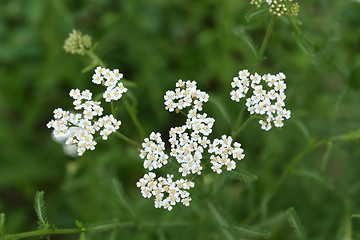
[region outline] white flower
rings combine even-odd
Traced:
[[[212,154],[210,157],[211,161],[210,162],[212,165],[211,169],[215,172],[219,174],[222,172],[222,166],[226,167],[228,171],[230,171],[236,168],[236,162],[229,158],[231,157],[238,160],[241,160],[246,156],[242,153],[245,151],[241,148],[241,144],[236,142],[232,145],[232,143],[233,139],[229,136],[224,135],[219,139],[214,139],[213,143],[211,143],[209,147],[208,152]]]
[[[53,133],[55,138],[62,137],[66,145],[74,146],[79,156],[83,154],[87,149],[94,150],[97,143],[94,139],[94,134],[98,133],[106,141],[109,135],[119,129],[121,122],[113,117],[113,115],[107,115],[103,116],[103,109],[100,102],[94,101],[92,99],[92,93],[87,89],[81,92],[79,89],[72,89],[69,94],[74,100],[73,103],[75,110],[83,110],[79,113],[71,113],[60,108],[54,110],[54,119],[47,124],[47,127],[54,129]],[[122,77],[122,75],[117,68],[113,72],[108,69],[97,67],[92,78],[94,83],[99,84],[103,84],[108,87],[104,94],[104,97],[106,101],[118,100],[127,91],[122,82],[118,82]]]
[[[173,176],[168,174],[166,178],[160,176],[157,180],[155,173],[151,172],[149,174],[145,174],[143,178],[139,179],[139,181],[135,184],[140,188],[143,198],[149,198],[154,196],[154,204],[156,208],[161,208],[161,207],[170,211],[176,203],[182,202],[185,206],[189,206],[190,200],[191,202],[190,194],[187,190],[194,187],[194,183],[186,179],[181,179],[174,181]]]
[[[285,91],[286,87],[284,80],[286,77],[284,73],[279,73],[275,75],[270,74],[265,74],[261,76],[257,73],[250,75],[246,69],[239,72],[239,77],[235,77],[231,85],[232,87],[237,89],[231,91],[230,94],[232,100],[239,102],[241,98],[246,97],[247,91],[245,83],[249,80],[249,74],[250,76],[252,94],[246,100],[247,109],[251,114],[266,115],[266,121],[261,120],[259,121],[261,128],[267,131],[273,127],[271,126],[279,127],[283,127],[283,118],[290,119],[291,112],[285,108],[284,100],[286,99]]]
[[[176,109],[181,110],[192,105],[194,109],[201,111],[204,102],[207,102],[209,97],[208,94],[197,89],[196,82],[194,81],[187,81],[185,82],[180,79],[176,84],[177,89],[176,87],[175,91],[168,90],[165,95],[164,98],[165,109],[171,112]]]
[[[144,143],[142,145],[143,149],[140,151],[140,155],[139,155],[143,160],[145,157],[144,164],[144,168],[147,169],[151,170],[159,168],[168,163],[168,155],[164,152],[165,148],[165,143],[162,141],[160,133],[156,133],[152,132],[149,137],[149,138],[144,139]]]

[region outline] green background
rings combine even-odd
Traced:
[[[122,221],[131,221],[131,215],[119,201],[113,186],[113,179],[118,179],[122,184],[124,194],[142,221],[195,221],[192,226],[169,228],[126,228],[117,231],[114,239],[224,239],[219,225],[206,208],[206,188],[211,186],[215,174],[207,175],[210,184],[199,182],[192,192],[191,207],[176,206],[172,212],[154,208],[151,199],[143,199],[135,184],[144,173],[137,149],[113,136],[97,145],[95,151],[86,152],[82,158],[74,159],[64,155],[61,145],[51,139],[51,130],[45,127],[55,108],[71,109],[72,104],[68,93],[72,88],[89,89],[97,93],[103,89],[90,83],[92,72],[80,72],[91,62],[88,58],[63,52],[63,42],[74,28],[92,36],[94,42],[98,42],[96,52],[111,69],[118,67],[128,81],[136,83],[136,87],[131,87],[129,98],[136,108],[139,120],[146,133],[159,130],[165,136],[169,128],[184,123],[183,117],[164,110],[163,97],[166,90],[174,89],[177,79],[196,80],[200,89],[209,93],[212,100],[205,105],[205,111],[216,120],[212,138],[230,133],[242,104],[230,100],[230,83],[240,70],[253,68],[255,61],[254,55],[242,36],[245,31],[259,50],[270,16],[266,13],[247,23],[246,17],[256,9],[248,1],[232,0],[221,1],[157,0],[112,1],[108,0],[73,1],[43,0],[2,0],[0,6],[0,210],[6,213],[8,232],[14,233],[36,229],[36,215],[33,209],[33,199],[37,190],[44,190],[49,221],[60,227],[74,227],[76,219],[85,222],[105,221],[116,218]],[[264,132],[254,120],[237,138],[245,150],[246,157],[241,163],[252,173],[258,176],[258,181],[247,183],[225,179],[218,193],[210,199],[231,226],[251,227],[269,230],[273,239],[298,239],[283,213],[290,207],[294,207],[309,239],[345,239],[345,235],[355,238],[360,230],[360,220],[349,216],[359,213],[360,199],[359,163],[360,151],[358,136],[352,136],[350,141],[334,141],[324,169],[320,168],[327,151],[326,144],[311,151],[298,161],[266,205],[267,191],[274,186],[292,159],[311,142],[351,132],[360,129],[360,2],[339,0],[300,1],[299,19],[303,34],[313,41],[315,48],[307,44],[295,31],[285,17],[278,17],[261,65],[257,70],[259,74],[284,72],[287,76],[286,107],[292,111],[292,119],[285,121],[285,127]],[[122,124],[120,131],[138,142],[142,141],[122,101],[116,104]],[[92,239],[106,239],[112,235],[108,233],[89,236]],[[219,112],[219,104],[227,114]],[[77,234],[65,238],[78,239]],[[353,233],[347,230],[350,223]],[[64,239],[57,236],[52,239]]]

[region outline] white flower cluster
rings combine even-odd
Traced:
[[[234,147],[231,147],[232,138],[224,135],[221,140],[215,139],[212,144],[208,137],[212,131],[215,119],[208,117],[206,113],[200,113],[203,103],[208,101],[209,97],[207,93],[201,91],[196,88],[196,82],[178,80],[175,91],[167,91],[164,97],[165,103],[165,109],[171,112],[175,109],[178,111],[182,110],[186,107],[191,107],[187,114],[186,123],[181,126],[171,128],[169,132],[170,156],[175,158],[180,165],[178,170],[183,177],[192,174],[196,174],[201,175],[203,168],[201,162],[205,149],[209,148],[209,153],[214,153],[211,162],[215,167],[211,168],[214,172],[221,173],[221,167],[225,165],[228,171],[235,169],[236,165],[235,161],[231,160],[230,156],[239,160],[243,159],[244,155],[239,143],[234,143]],[[173,195],[169,193],[169,197],[163,200],[163,191],[156,190],[159,182],[164,182],[164,178],[156,180],[150,180],[155,178],[155,174],[151,172],[143,177],[137,184],[141,189],[143,197],[148,197],[155,196],[155,207],[163,207],[171,211],[173,205],[181,200],[177,196],[181,196],[183,205],[188,206],[191,199],[187,192],[182,192],[179,190],[185,183],[190,184],[192,188],[195,184],[185,179],[177,180],[174,185],[179,187],[177,195]],[[140,153],[140,157],[144,159],[144,167],[150,170],[162,167],[168,162],[168,155],[164,153],[165,145],[161,139],[160,133],[152,133],[149,138],[145,139],[142,145],[143,149]],[[167,175],[172,179],[165,182],[173,184],[172,175]]]
[[[213,118],[207,117],[207,113],[201,114],[198,113],[193,109],[189,111],[188,118],[185,125],[179,127],[171,128],[169,134],[169,141],[171,145],[171,151],[170,155],[175,158],[180,165],[179,172],[184,176],[191,174],[196,174],[200,175],[203,168],[201,165],[202,154],[207,147],[210,142],[208,139],[208,135],[212,132],[212,128],[214,124],[215,120]]]
[[[74,109],[81,112],[77,113],[66,111],[60,108],[54,110],[54,119],[47,124],[47,127],[54,129],[53,133],[55,138],[66,139],[64,144],[75,146],[77,150],[77,153],[80,157],[87,149],[94,150],[97,143],[95,140],[94,136],[98,131],[103,140],[107,140],[109,135],[119,129],[122,121],[115,119],[113,115],[103,115],[103,109],[100,105],[100,102],[92,100],[92,93],[88,90],[81,91],[78,89],[72,89],[69,94],[74,100],[73,103]],[[97,67],[93,76],[93,82],[98,84],[100,83],[108,87],[105,93],[110,92],[110,95],[104,94],[104,99],[107,101],[116,100],[120,99],[122,93],[126,92],[127,90],[119,80],[122,78],[122,74],[116,69],[112,71],[99,67]]]
[[[165,103],[165,109],[171,112],[175,110],[178,111],[190,106],[193,104],[193,108],[200,111],[202,110],[203,103],[208,101],[209,97],[208,94],[197,89],[196,82],[194,81],[185,81],[180,80],[176,83],[176,87],[175,91],[170,91],[172,90],[167,91],[164,97]]]
[[[230,94],[232,100],[239,102],[241,98],[245,97],[249,89],[242,86],[248,85],[251,81],[252,95],[246,99],[246,104],[248,111],[252,114],[265,115],[265,121],[260,119],[261,128],[267,131],[271,129],[273,125],[276,127],[282,127],[284,118],[289,119],[291,115],[291,111],[286,109],[284,101],[286,97],[284,92],[286,88],[286,84],[283,80],[287,77],[281,72],[275,75],[267,74],[261,76],[257,73],[251,75],[246,69],[239,72],[239,78],[236,76],[231,84],[237,90],[232,90]],[[267,90],[266,91],[264,85]]]
[[[156,178],[156,173],[150,172],[146,175],[137,182],[137,186],[141,189],[142,196],[145,198],[155,197],[154,202],[155,207],[159,208],[163,207],[164,209],[171,210],[175,204],[181,202],[184,206],[189,206],[191,199],[190,194],[187,190],[194,187],[194,183],[186,179],[182,179],[173,181],[173,175],[167,174],[167,178],[162,177]]]
[[[222,172],[222,166],[226,166],[227,170],[230,171],[236,168],[236,163],[232,160],[228,157],[231,156],[236,159],[241,160],[246,156],[242,153],[245,151],[241,148],[241,144],[236,142],[231,147],[232,140],[233,140],[231,136],[227,137],[226,135],[223,135],[221,139],[214,139],[213,143],[209,145],[209,153],[215,154],[210,156],[212,166],[211,169],[215,172],[219,174]]]
[[[72,89],[70,92],[70,96],[74,99],[73,103],[75,111],[83,109],[81,113],[72,113],[59,108],[54,110],[54,119],[50,121],[47,125],[48,128],[54,128],[54,137],[66,137],[67,139],[65,143],[70,145],[74,145],[77,149],[78,155],[81,156],[87,149],[94,150],[97,143],[94,139],[94,135],[98,130],[105,141],[109,134],[116,131],[121,126],[121,121],[116,120],[112,115],[104,116],[97,119],[95,118],[103,115],[103,109],[100,105],[100,102],[91,100],[92,94],[89,90],[80,91],[79,89]]]
[[[151,170],[159,168],[167,164],[168,155],[164,152],[165,148],[165,143],[162,141],[160,133],[156,133],[152,132],[149,137],[144,139],[144,143],[142,143],[143,150],[142,148],[140,155],[142,159],[146,158],[144,162],[144,168],[147,169]]]
[[[110,102],[113,100],[117,101],[121,98],[123,93],[127,92],[128,89],[124,87],[123,83],[118,81],[123,78],[123,74],[118,72],[120,71],[117,69],[112,70],[114,71],[109,71],[111,70],[104,68],[98,67],[95,69],[95,73],[92,77],[92,82],[96,84],[101,84],[107,87],[106,91],[104,92],[103,97],[104,98],[106,102]]]

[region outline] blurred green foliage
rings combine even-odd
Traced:
[[[113,179],[118,179],[123,187],[123,193],[140,220],[157,222],[162,221],[177,221],[194,222],[192,226],[165,228],[154,227],[125,228],[113,233],[105,234],[102,239],[174,239],[223,239],[218,223],[204,206],[204,192],[213,187],[216,176],[206,176],[209,182],[198,182],[192,193],[191,207],[176,206],[172,212],[153,208],[152,200],[142,198],[135,184],[144,172],[136,149],[115,137],[110,137],[108,141],[99,143],[96,149],[77,159],[67,158],[59,144],[52,140],[51,131],[45,125],[52,117],[52,110],[58,107],[71,108],[71,101],[68,95],[71,88],[89,89],[100,92],[100,88],[91,84],[91,72],[80,73],[91,62],[85,57],[66,54],[63,49],[64,40],[74,28],[92,36],[97,45],[96,51],[111,69],[119,68],[127,80],[136,83],[136,87],[130,88],[130,99],[147,134],[156,130],[166,135],[169,128],[183,121],[182,117],[164,110],[163,96],[167,89],[173,89],[177,80],[196,80],[200,89],[208,92],[218,105],[210,102],[204,107],[208,114],[216,119],[213,138],[225,133],[230,134],[241,104],[230,101],[230,83],[239,70],[253,67],[256,59],[247,41],[254,41],[255,48],[259,49],[270,16],[266,14],[249,22],[244,18],[255,9],[247,1],[231,0],[222,1],[152,0],[117,1],[111,0],[69,1],[45,0],[2,0],[0,5],[0,212],[6,212],[8,233],[36,229],[36,215],[33,209],[33,198],[37,190],[44,190],[49,221],[60,227],[74,227],[76,219],[85,222],[104,221],[117,218],[121,221],[132,221],[132,213],[114,188]],[[360,233],[359,218],[350,218],[351,214],[359,213],[360,201],[359,161],[360,157],[359,140],[333,142],[328,152],[325,144],[306,153],[289,172],[280,187],[269,198],[269,192],[280,178],[291,160],[311,142],[360,129],[360,2],[337,0],[300,1],[300,13],[298,17],[302,31],[314,44],[315,48],[311,46],[292,28],[286,17],[278,17],[263,61],[257,70],[260,74],[284,72],[287,77],[287,106],[292,112],[292,117],[283,128],[264,132],[254,120],[238,138],[245,150],[246,156],[242,163],[251,172],[258,176],[258,180],[249,184],[222,178],[218,192],[211,200],[230,226],[239,226],[228,230],[245,234],[243,227],[250,226],[271,231],[273,239],[297,239],[299,223],[309,239],[345,239]],[[126,110],[124,103],[120,101],[117,106],[123,123],[121,131],[138,142],[142,141]],[[219,104],[226,111],[227,117],[218,109]],[[290,218],[285,212],[292,207]],[[78,239],[77,235],[67,239]]]

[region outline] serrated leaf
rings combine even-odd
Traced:
[[[233,31],[234,33],[241,41],[243,43],[250,49],[256,59],[257,56],[257,49],[256,49],[254,44],[251,38],[247,33],[241,26]]]
[[[287,217],[291,227],[293,227],[294,230],[298,239],[301,240],[306,240],[308,239],[304,229],[296,212],[294,209],[295,208],[289,208],[287,211]]]
[[[249,172],[245,170],[238,170],[234,171],[234,170],[232,171],[223,171],[223,174],[228,177],[236,180],[240,180],[242,182],[246,183],[255,181],[259,178],[256,175]]]
[[[246,237],[254,239],[269,239],[271,236],[271,232],[267,231],[260,230],[255,228],[249,227],[231,226],[230,228],[236,230],[240,237]]]

